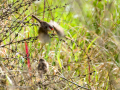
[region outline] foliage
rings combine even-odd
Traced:
[[[120,29],[120,18],[119,20],[120,14],[119,7],[120,1],[118,0],[42,0],[38,2],[34,0],[2,0],[0,3],[0,71],[0,88],[3,89],[9,88],[14,89],[25,89],[36,90],[40,89],[47,90],[55,90],[53,89],[61,90],[59,89],[66,90],[90,89],[95,90],[110,90],[119,89],[120,81],[119,82],[120,74],[120,32],[119,27]],[[51,36],[51,42],[47,44],[42,47],[40,42],[37,38],[38,33],[39,23],[31,17],[32,14],[37,16],[40,19],[48,22],[51,20],[53,20],[63,27],[66,36],[64,38],[60,38],[55,35],[53,35],[54,31],[48,32]],[[38,74],[37,65],[38,67],[38,62],[40,58],[44,58],[49,64],[49,71],[41,80]],[[31,71],[28,70],[27,63],[27,58],[25,50],[25,42],[28,43],[30,63],[31,63]]]

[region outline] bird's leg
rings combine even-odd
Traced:
[[[45,44],[46,43],[41,43],[40,52],[42,57],[42,49]]]

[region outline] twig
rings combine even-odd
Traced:
[[[91,90],[87,88],[79,85],[76,83],[69,80],[64,77],[57,75],[59,77],[75,85],[81,88],[88,90]]]
[[[18,43],[28,40],[33,39],[31,38],[36,39],[37,39],[38,36],[34,37],[28,37],[30,38],[20,40],[15,42],[11,42],[7,44],[3,45],[0,46],[0,48],[3,47],[4,47],[11,44]]]

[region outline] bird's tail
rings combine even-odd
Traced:
[[[34,15],[31,16],[36,19],[39,23],[43,22]]]

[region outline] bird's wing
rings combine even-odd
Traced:
[[[64,32],[63,28],[54,21],[50,21],[50,23],[48,23],[54,27],[54,29],[59,37],[64,37]]]

